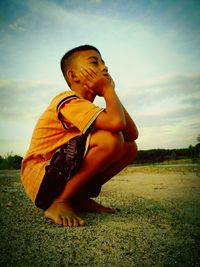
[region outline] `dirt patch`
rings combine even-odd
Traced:
[[[104,186],[98,200],[105,205],[117,208],[119,212],[110,215],[82,214],[83,218],[87,221],[87,226],[78,228],[66,228],[55,225],[45,220],[41,211],[34,207],[25,194],[19,178],[19,171],[0,171],[0,221],[1,225],[0,234],[0,247],[1,251],[0,266],[103,266],[199,266],[200,258],[200,178],[196,170],[185,169],[177,170],[164,170],[160,168],[143,168],[138,169],[128,168],[109,182]]]

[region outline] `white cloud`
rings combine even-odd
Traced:
[[[195,105],[199,106],[200,96],[200,75],[198,72],[197,74],[187,75],[182,75],[167,77],[160,77],[153,81],[148,81],[130,89],[122,94],[123,99],[127,101],[128,104],[134,104],[136,108],[142,108],[149,111],[150,109],[161,106],[165,109],[165,104],[167,105],[166,108],[171,106],[190,105],[194,106]]]
[[[128,94],[124,94],[123,101],[129,111],[139,126],[140,136],[138,141],[140,149],[154,148],[156,147],[169,148],[186,147],[190,144],[194,145],[196,142],[196,137],[200,131],[200,74],[198,73],[193,75],[182,75],[167,77],[162,77],[156,80],[141,85],[132,89]]]
[[[0,119],[3,120],[17,120],[22,122],[29,121],[34,121],[48,104],[54,94],[56,94],[56,88],[59,88],[58,84],[53,84],[46,81],[33,81],[4,80],[0,80],[0,104],[1,108]]]

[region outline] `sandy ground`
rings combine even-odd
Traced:
[[[119,209],[116,214],[103,215],[97,214],[81,214],[87,222],[87,226],[75,228],[66,228],[52,224],[50,221],[45,220],[41,211],[34,207],[25,194],[19,179],[19,171],[0,171],[0,249],[1,253],[0,266],[42,266],[117,266],[121,267],[126,266],[200,266],[200,181],[199,170],[195,168],[146,168],[136,167],[125,170],[105,185],[98,199],[100,203]]]

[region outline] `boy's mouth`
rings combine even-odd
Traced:
[[[112,80],[111,76],[108,72],[106,75],[105,73],[105,77],[110,80]]]

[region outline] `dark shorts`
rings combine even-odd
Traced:
[[[43,180],[41,184],[35,201],[35,205],[39,208],[44,210],[48,209],[56,197],[60,195],[64,188],[67,182],[80,168],[84,155],[87,137],[87,135],[83,135],[75,137],[70,140],[64,145],[56,151],[51,160],[49,165],[46,166],[45,174]],[[92,184],[91,185],[85,186],[84,190],[88,197],[96,197],[100,192],[101,188],[99,187],[95,189],[91,188]]]

